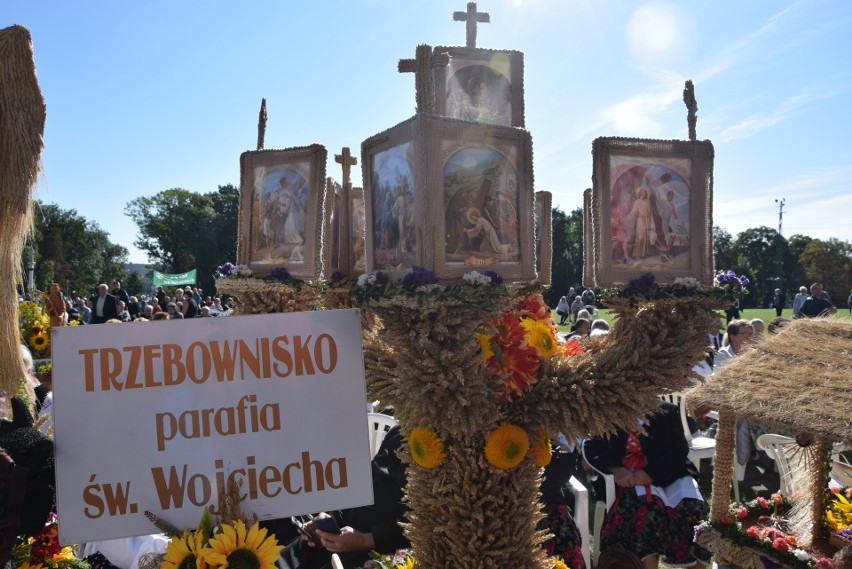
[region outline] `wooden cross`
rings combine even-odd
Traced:
[[[431,46],[422,43],[416,47],[416,55],[414,59],[399,59],[398,70],[401,73],[411,72],[415,73],[416,102],[416,112],[435,114],[435,99],[433,73],[435,67],[444,66],[449,63],[449,54],[445,52],[434,54]]]
[[[694,86],[692,80],[686,80],[685,87],[683,93],[683,99],[688,111],[688,133],[690,141],[696,141],[697,137],[696,133],[697,113],[697,101],[694,94]]]
[[[342,154],[335,155],[335,162],[342,165],[343,173],[343,187],[345,188],[349,186],[350,182],[350,167],[356,165],[358,161],[357,157],[351,155],[349,147],[343,147]]]
[[[261,107],[259,112],[258,127],[257,150],[262,150],[264,147],[266,126],[267,120],[266,100],[264,97],[262,100]]]
[[[456,11],[453,16],[454,21],[466,21],[466,47],[476,48],[477,22],[490,23],[490,13],[482,13],[476,12],[476,2],[468,2],[466,12]]]

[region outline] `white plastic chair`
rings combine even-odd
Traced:
[[[590,558],[589,510],[589,497],[588,490],[582,482],[573,476],[572,476],[569,481],[574,499],[574,505],[573,518],[581,537],[581,551],[587,568],[591,569]]]
[[[388,431],[398,424],[398,420],[391,416],[379,413],[368,413],[368,424],[370,439],[370,445],[371,459],[376,456],[382,442]]]
[[[600,550],[601,531],[606,513],[615,504],[616,492],[614,478],[612,474],[603,472],[594,467],[586,458],[585,449],[585,439],[581,446],[581,451],[584,463],[586,465],[593,470],[596,476],[601,476],[604,481],[605,491],[605,495],[603,500],[599,499],[595,501],[595,507],[592,524],[592,531],[590,537],[590,547],[593,547],[594,554],[592,560],[594,564],[588,564],[588,559],[586,557],[587,567],[597,566]]]
[[[796,467],[798,461],[796,457],[799,453],[801,449],[794,439],[782,435],[774,434],[764,434],[757,437],[756,444],[760,450],[764,450],[770,458],[774,461],[780,477],[780,492],[786,495],[789,495],[796,490],[793,483],[793,472]]]

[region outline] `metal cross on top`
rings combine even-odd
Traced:
[[[346,188],[350,185],[350,170],[351,166],[356,165],[358,161],[357,157],[351,155],[349,147],[343,147],[342,154],[335,155],[335,162],[342,165],[343,175],[343,187]]]
[[[459,11],[454,12],[453,17],[454,21],[466,21],[466,47],[476,48],[477,23],[490,23],[490,13],[480,13],[476,11],[476,2],[467,2],[467,11],[463,12]]]

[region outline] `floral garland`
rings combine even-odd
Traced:
[[[89,563],[83,559],[76,557],[73,546],[60,546],[58,539],[58,523],[56,515],[52,513],[47,522],[40,532],[34,536],[27,538],[21,536],[15,547],[13,556],[15,567],[22,569],[89,569]]]
[[[716,523],[704,522],[697,527],[697,535],[713,528],[727,541],[737,546],[748,547],[774,558],[791,567],[803,569],[833,567],[833,562],[827,558],[814,559],[808,552],[798,547],[797,538],[788,531],[789,521],[782,516],[791,509],[792,504],[788,497],[779,493],[772,493],[769,499],[760,496],[751,501],[730,504],[730,515],[725,515]],[[758,514],[757,524],[744,528],[741,521]]]
[[[398,279],[393,278],[388,272],[380,271],[370,274],[362,274],[352,286],[350,292],[358,303],[367,303],[400,295],[417,298],[420,304],[424,305],[431,301],[457,301],[462,304],[489,310],[500,299],[508,296],[508,291],[503,285],[503,277],[492,271],[481,273],[474,271],[464,274],[462,284],[440,284],[436,274],[423,267],[415,266],[409,269]]]
[[[279,266],[272,269],[267,277],[261,277],[255,276],[254,271],[246,265],[239,264],[235,265],[229,262],[218,266],[214,275],[214,279],[241,279],[254,278],[274,282],[279,282],[292,287],[299,291],[304,284],[304,281],[291,275],[285,266]]]
[[[661,284],[656,282],[656,278],[650,271],[630,281],[627,285],[604,289],[601,294],[602,298],[622,298],[630,300],[632,305],[641,301],[670,298],[695,297],[705,297],[731,301],[741,298],[748,293],[747,287],[750,281],[745,275],[737,276],[731,271],[721,271],[714,276],[714,286],[705,286],[693,277],[676,277],[671,284]]]

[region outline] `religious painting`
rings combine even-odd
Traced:
[[[418,263],[415,251],[416,236],[415,225],[415,206],[414,147],[412,142],[405,142],[380,151],[373,155],[369,161],[371,170],[370,182],[371,192],[370,198],[372,251],[371,267],[375,270],[404,270]]]
[[[436,107],[438,114],[467,121],[506,126],[524,127],[523,90],[523,53],[515,51],[488,50],[479,48],[439,47],[435,48],[435,54],[449,54],[449,64],[436,68]]]
[[[535,193],[534,223],[537,281],[544,285],[550,285],[552,276],[552,196],[550,192],[540,191]]]
[[[326,149],[318,144],[307,147],[246,152],[241,155],[240,217],[238,261],[260,274],[267,274],[277,267],[285,265],[290,273],[299,277],[318,277],[321,272],[320,248],[325,194],[325,166],[327,155]]]
[[[534,193],[532,189],[532,147],[529,133],[519,128],[480,124],[434,115],[420,114],[370,138],[362,144],[362,166],[365,184],[367,271],[389,271],[398,276],[414,264],[432,270],[443,281],[461,280],[466,272],[494,270],[509,281],[531,281],[536,277],[533,213]]]
[[[364,192],[362,188],[353,188],[351,195],[351,207],[350,240],[351,246],[350,261],[352,265],[350,272],[353,275],[365,273],[366,269],[366,209],[365,205]]]
[[[594,211],[600,227],[595,239],[599,244],[596,253],[599,263],[598,274],[602,279],[626,282],[644,273],[652,272],[659,282],[668,282],[678,276],[690,276],[706,282],[712,278],[712,248],[709,240],[712,191],[712,145],[708,142],[650,141],[622,139],[597,139],[594,146],[596,175],[593,193]]]

